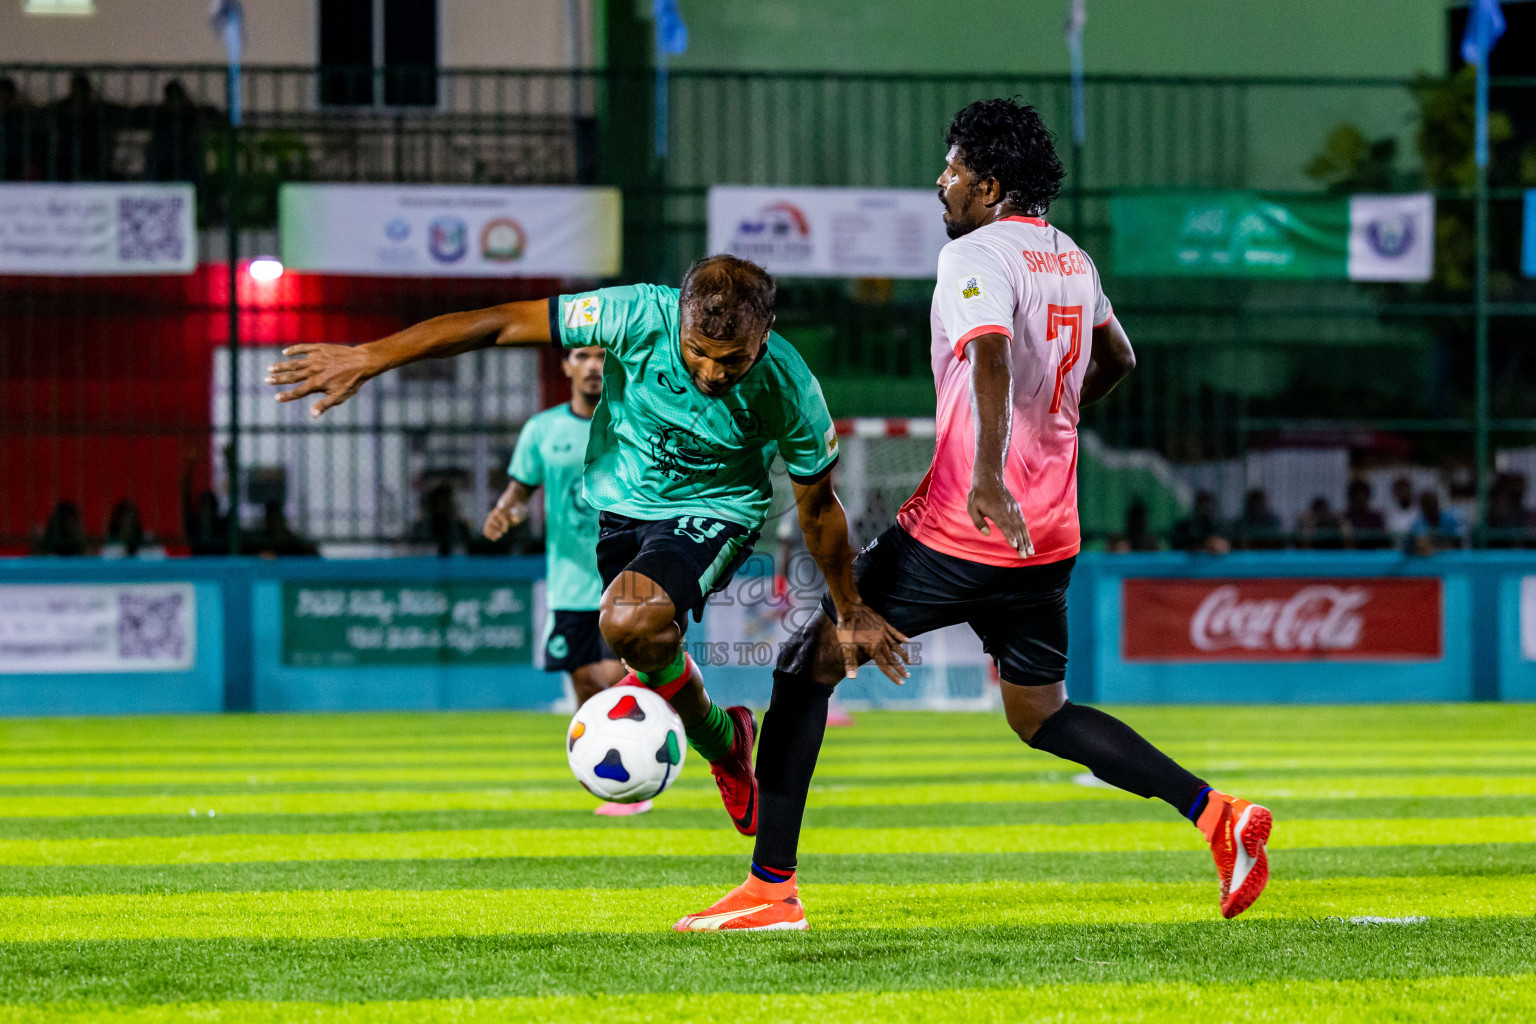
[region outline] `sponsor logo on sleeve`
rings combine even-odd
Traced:
[[[827,454],[831,455],[837,452],[838,448],[838,439],[835,426],[828,428],[824,436],[825,446]]]
[[[564,326],[569,329],[577,329],[597,326],[600,320],[601,306],[600,299],[594,296],[586,296],[564,303]]]
[[[984,298],[984,290],[982,280],[979,275],[966,275],[956,279],[957,286],[963,301],[968,302]]]

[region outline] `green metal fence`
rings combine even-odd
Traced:
[[[0,509],[0,544],[26,546],[53,500],[89,493],[88,505],[109,501],[96,477],[110,470],[163,536],[203,522],[181,512],[176,446],[192,449],[197,487],[248,487],[249,472],[318,437],[310,424],[273,417],[252,372],[279,337],[257,330],[258,351],[214,357],[254,316],[329,316],[340,340],[384,303],[401,321],[469,303],[519,297],[551,285],[491,283],[448,289],[421,282],[297,289],[257,310],[232,302],[222,266],[275,248],[276,190],[282,181],[617,184],[625,190],[625,277],[673,280],[705,249],[705,197],[711,184],[928,186],[943,165],[943,132],[954,111],[976,97],[1020,95],[1063,131],[1069,122],[1069,85],[1063,77],[861,75],[673,72],[664,157],[656,154],[652,76],[590,72],[447,71],[405,90],[432,106],[375,104],[400,89],[366,71],[246,68],[242,127],[228,127],[226,71],[215,67],[0,67],[0,180],[191,180],[198,189],[203,271],[187,286],[112,287],[85,279],[0,279],[0,380],[12,400],[0,412],[0,477],[7,492],[28,497]],[[1437,479],[1451,501],[1476,496],[1476,480],[1536,467],[1536,371],[1526,348],[1536,293],[1518,274],[1521,187],[1536,179],[1536,82],[1496,82],[1493,105],[1506,116],[1489,190],[1488,371],[1477,376],[1472,234],[1478,197],[1456,151],[1470,146],[1470,108],[1455,82],[1100,77],[1088,81],[1086,144],[1062,144],[1068,190],[1050,215],[1097,258],[1116,309],[1142,356],[1134,378],[1084,419],[1100,455],[1085,454],[1083,520],[1096,539],[1122,533],[1127,506],[1145,504],[1153,532],[1165,532],[1201,489],[1214,490],[1228,519],[1254,485],[1286,492],[1282,532],[1290,532],[1309,460],[1275,468],[1274,449],[1335,453],[1325,495],[1337,509],[1337,452],[1349,476],[1369,475],[1380,491],[1401,466],[1420,489]],[[1121,279],[1109,258],[1108,197],[1129,189],[1242,188],[1313,193],[1432,188],[1439,198],[1440,268],[1427,286]],[[407,530],[424,480],[460,479],[467,516],[496,483],[482,471],[504,453],[536,398],[525,385],[536,369],[491,355],[460,378],[403,382],[396,406],[325,434],[331,453],[308,474],[328,483],[289,510],[298,532],[321,541],[388,542]],[[839,416],[919,416],[932,413],[926,281],[788,281],[781,283],[780,327],[807,354]],[[112,340],[185,323],[188,363],[169,392]],[[160,437],[142,473],[95,465],[86,438]],[[1370,145],[1320,178],[1306,173],[1345,123]],[[451,396],[493,377],[485,402],[454,402]],[[1523,542],[1527,532],[1505,514],[1506,542]],[[240,502],[236,521],[258,518],[260,502]],[[101,534],[101,513],[87,510],[86,533]],[[1486,415],[1479,419],[1479,379],[1489,385]],[[335,464],[360,477],[340,487]],[[1495,493],[1505,512],[1515,484]]]

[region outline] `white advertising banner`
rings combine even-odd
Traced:
[[[523,187],[344,185],[287,184],[280,191],[281,258],[286,267],[317,272],[369,276],[472,277],[599,277],[617,274],[620,268],[622,207],[619,189],[604,187]]]
[[[66,585],[0,585],[0,674],[159,672],[191,669],[195,655],[195,589],[190,583],[162,584]]]
[[[708,237],[710,253],[729,253],[760,264],[775,275],[818,277],[931,278],[936,273],[938,253],[947,241],[937,189],[886,189],[714,186],[708,195]]]
[[[196,268],[195,192],[191,184],[52,184],[0,183],[0,275],[94,276],[188,274]]]
[[[1435,228],[1434,195],[1428,192],[1411,194],[1356,194],[1349,198],[1348,277],[1353,280],[1370,281],[1429,281],[1433,275]]]
[[[1526,576],[1521,580],[1520,615],[1521,649],[1524,660],[1536,661],[1536,576]]]

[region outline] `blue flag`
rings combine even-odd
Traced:
[[[671,55],[680,55],[686,52],[688,41],[688,31],[677,5],[677,0],[652,0],[652,13],[655,24],[657,48],[659,52]]]
[[[1461,45],[1462,58],[1469,64],[1483,66],[1486,58],[1506,29],[1506,23],[1498,0],[1472,0],[1469,9],[1469,15]]]
[[[229,62],[230,102],[230,124],[238,126],[242,121],[241,105],[240,68],[244,38],[244,15],[241,0],[211,0],[209,13],[211,26],[215,34],[219,36],[225,48]]]

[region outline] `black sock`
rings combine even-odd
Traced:
[[[1145,798],[1159,797],[1187,817],[1208,788],[1205,783],[1165,755],[1123,722],[1094,708],[1074,704],[1069,701],[1041,725],[1029,742],[1032,747],[1086,766],[1102,781]]]
[[[815,683],[812,679],[776,670],[770,707],[764,716],[756,760],[756,773],[759,789],[759,821],[753,863],[786,874],[795,871],[799,836],[809,787],[826,728],[829,701],[834,688]]]

